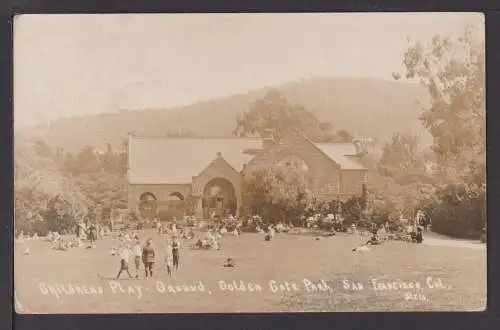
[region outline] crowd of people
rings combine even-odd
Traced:
[[[154,226],[164,246],[164,262],[167,274],[172,277],[173,272],[179,268],[181,245],[181,240],[194,242],[189,246],[196,249],[215,250],[221,250],[223,235],[239,236],[244,231],[263,234],[264,241],[272,241],[277,233],[295,233],[302,230],[325,230],[319,228],[326,223],[333,224],[328,231],[328,236],[334,236],[338,228],[344,227],[342,218],[329,214],[325,216],[318,214],[306,219],[304,228],[295,227],[289,223],[276,222],[272,223],[267,222],[257,215],[241,220],[231,215],[224,219],[212,219],[208,222],[194,221],[186,227],[186,221],[179,222],[180,226],[175,218],[169,222],[163,222],[158,218],[153,220]],[[76,225],[74,237],[68,238],[56,232],[49,232],[45,239],[50,242],[53,249],[65,251],[72,248],[85,246],[83,242],[88,242],[87,249],[95,248],[98,240],[110,236],[118,242],[110,253],[114,256],[119,256],[120,261],[117,276],[117,280],[124,272],[131,278],[139,278],[142,268],[144,272],[144,278],[152,278],[158,257],[158,247],[154,245],[152,238],[147,238],[142,245],[139,235],[145,234],[143,226],[136,225],[135,229],[130,230],[128,226],[119,230],[112,231],[113,224],[106,226],[91,222],[81,222]],[[430,221],[420,210],[413,221],[408,221],[401,219],[400,223],[409,223],[406,231],[392,231],[388,222],[381,224],[371,223],[371,229],[360,228],[353,222],[349,227],[351,233],[358,233],[363,237],[370,234],[369,239],[353,250],[358,251],[367,250],[369,246],[379,245],[388,240],[402,240],[417,243],[423,243],[423,233],[429,229]],[[235,263],[232,258],[228,258],[224,264],[225,267],[234,267]],[[192,227],[197,227],[201,233],[197,238]],[[136,272],[132,275],[130,267],[132,261]],[[38,239],[37,233],[25,239]],[[30,254],[27,247],[23,254]],[[23,240],[21,232],[17,239]]]

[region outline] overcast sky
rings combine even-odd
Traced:
[[[465,26],[470,23],[484,30],[484,19],[480,14],[373,13],[369,14],[148,14],[100,15],[24,15],[17,18],[14,24],[14,105],[15,127],[21,127],[42,123],[62,117],[116,111],[120,109],[165,108],[247,91],[253,89],[316,76],[345,77],[369,77],[390,79],[392,72],[401,70],[401,57],[408,46],[407,37],[413,40],[426,40],[437,34],[456,36],[463,32]]]

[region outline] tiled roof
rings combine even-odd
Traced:
[[[354,144],[346,143],[315,143],[316,146],[331,159],[341,166],[341,170],[365,170],[367,169],[351,158],[356,154],[356,148]]]
[[[248,150],[258,150],[263,148],[263,140],[259,138],[176,138],[142,137],[131,136],[129,140],[129,167],[128,176],[130,184],[188,184],[192,182],[192,177],[201,173],[216,157],[218,152],[234,168],[238,171],[243,170],[244,165],[254,158],[256,153],[248,153]],[[314,145],[345,170],[367,170],[351,158],[356,152],[355,145],[348,143],[314,143]]]
[[[243,170],[243,165],[249,162],[254,156],[242,152],[247,149],[262,149],[262,139],[256,138],[169,138],[143,137],[136,137],[132,136],[129,140],[129,169],[128,176],[130,184],[186,184],[192,182],[192,177],[197,175],[211,163],[216,157],[218,152],[233,167],[238,171]]]

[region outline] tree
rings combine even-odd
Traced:
[[[378,165],[380,173],[394,178],[397,182],[410,182],[419,181],[425,178],[426,173],[424,160],[418,149],[418,139],[416,136],[406,135],[399,133],[395,133],[390,142],[386,142]]]
[[[311,197],[311,193],[308,188],[307,176],[300,168],[283,165],[262,169],[256,169],[245,178],[244,197],[244,204],[246,205],[248,213],[259,215],[266,221],[274,222],[278,221],[291,222],[295,224],[300,224],[299,219],[306,207],[308,201]]]
[[[460,171],[468,167],[468,162],[472,159],[484,163],[485,153],[485,50],[484,41],[474,37],[472,28],[468,27],[460,38],[453,40],[447,37],[434,36],[429,44],[418,42],[408,49],[404,56],[403,61],[408,79],[416,79],[428,90],[430,97],[430,106],[424,110],[420,118],[423,124],[434,138],[433,149],[438,157],[438,161],[444,171],[455,179],[454,171],[460,176]]]
[[[403,61],[408,79],[416,79],[429,91],[430,105],[423,112],[420,118],[423,124],[434,138],[433,150],[438,170],[435,176],[436,182],[434,195],[421,198],[419,202],[431,217],[433,227],[437,232],[455,236],[472,237],[481,235],[481,230],[485,223],[486,190],[485,175],[485,54],[484,39],[475,37],[472,28],[468,27],[460,38],[453,40],[446,37],[436,36],[427,44],[417,42],[404,54]]]
[[[310,138],[316,140],[334,139],[337,136],[331,132],[331,124],[327,123],[321,123],[314,114],[308,111],[301,104],[290,104],[282,94],[277,91],[272,90],[265,94],[264,98],[256,100],[250,107],[249,110],[239,115],[236,121],[235,135],[242,136],[257,135],[261,137],[265,137],[271,134],[278,139],[282,137],[290,128],[295,128],[299,129]]]
[[[341,129],[342,130],[338,130],[337,133],[336,133],[340,140],[340,142],[352,142],[355,138],[354,136],[350,134],[347,130]]]
[[[76,168],[74,169],[76,173],[80,172],[92,173],[99,172],[101,169],[98,158],[92,147],[87,146],[78,153],[76,157]]]

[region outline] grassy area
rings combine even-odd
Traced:
[[[387,243],[367,252],[351,252],[361,242],[357,235],[339,234],[334,237],[315,240],[310,236],[278,234],[273,241],[266,242],[261,234],[244,234],[238,237],[224,236],[221,251],[202,251],[190,249],[186,241],[181,252],[181,268],[169,279],[164,266],[164,238],[149,230],[141,234],[142,238],[152,237],[160,253],[155,271],[155,280],[142,279],[127,279],[125,273],[118,282],[112,282],[119,265],[119,258],[110,254],[114,241],[110,238],[98,241],[95,249],[72,249],[66,252],[51,250],[46,241],[26,241],[32,251],[31,255],[23,256],[24,243],[16,243],[15,256],[15,285],[18,299],[26,310],[38,313],[123,313],[224,312],[335,311],[416,311],[429,310],[444,311],[484,309],[486,304],[486,250],[397,243]],[[189,285],[203,283],[204,292],[169,292],[168,284]],[[46,293],[50,288],[69,284],[84,293],[64,294]],[[245,283],[246,291],[231,291],[227,288],[233,281]],[[236,268],[226,268],[221,265],[228,256],[234,258],[237,264]],[[379,283],[396,282],[408,288],[391,289]],[[308,283],[326,283],[327,287],[307,285]],[[432,276],[432,284],[439,287],[429,288],[427,279]],[[226,282],[226,291],[220,288],[219,281]],[[248,286],[257,289],[256,284],[262,289],[250,292]],[[374,290],[372,280],[378,283],[378,290]]]

